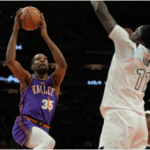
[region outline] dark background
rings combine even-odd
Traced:
[[[53,1],[39,2],[41,1],[33,2],[20,2],[18,1],[14,2],[0,1],[0,77],[8,78],[12,74],[8,67],[3,67],[2,65],[5,60],[6,50],[9,39],[11,35],[15,14],[20,7],[33,6],[38,8],[44,15],[47,25],[48,33],[50,37],[58,47],[59,47],[67,61],[68,67],[64,80],[61,86],[61,93],[52,123],[51,124],[50,134],[56,141],[55,149],[97,149],[98,147],[99,139],[103,123],[103,119],[99,110],[103,94],[108,71],[114,51],[114,45],[105,30],[96,16],[90,1],[76,1],[72,2],[68,1],[62,2]],[[0,81],[0,148],[22,148],[14,142],[11,132],[15,119],[19,114],[19,106],[18,106],[20,99],[19,88],[19,84],[13,82]],[[124,28],[130,28],[134,31],[137,27],[150,22],[150,2],[117,2],[119,1],[113,2],[111,1],[106,3],[110,12],[118,24]],[[20,28],[17,45],[22,45],[23,50],[17,50],[16,60],[20,62],[23,68],[33,73],[30,68],[31,60],[34,55],[38,53],[44,53],[48,58],[50,63],[55,63],[49,49],[40,34],[40,30],[30,31],[26,31]],[[149,84],[146,92],[146,96],[144,97],[146,110],[150,109],[149,101],[150,91]],[[96,82],[101,81],[102,85],[89,85],[86,83],[90,80],[91,81],[95,80]],[[51,69],[50,69],[49,74],[51,74],[54,70],[53,66],[50,64]],[[96,68],[94,64],[100,65]]]

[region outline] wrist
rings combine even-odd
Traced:
[[[44,40],[49,39],[49,38],[48,34],[44,35],[43,36]]]
[[[11,32],[18,32],[20,30],[18,29],[14,27],[13,26],[13,31]]]

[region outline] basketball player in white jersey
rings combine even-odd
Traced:
[[[147,123],[148,132],[148,136],[147,147],[150,147],[150,111],[146,111],[145,114],[146,119]]]
[[[107,7],[103,1],[92,1],[93,6],[96,14],[107,32],[109,36],[113,41],[115,46],[115,53],[112,59],[111,65],[109,70],[107,82],[104,93],[102,102],[100,108],[100,110],[104,119],[104,123],[100,138],[99,148],[103,147],[106,149],[145,149],[147,143],[148,137],[148,133],[145,115],[144,108],[144,103],[143,99],[146,87],[150,77],[150,50],[149,52],[150,44],[150,26],[148,25],[141,26],[136,29],[134,33],[129,34],[120,26],[116,22],[110,14]]]

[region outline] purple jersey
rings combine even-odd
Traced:
[[[57,102],[57,97],[55,92],[52,78],[49,75],[48,78],[45,80],[38,79],[33,75],[32,74],[33,78],[31,82],[27,88],[22,92],[21,93],[21,97],[19,105],[20,111],[20,116],[17,117],[14,125],[12,131],[13,136],[15,140],[18,144],[22,146],[23,145],[25,141],[29,130],[31,130],[33,126],[36,126],[41,128],[47,132],[48,134],[49,130],[34,124],[26,118],[22,116],[27,116],[35,119],[39,121],[41,121],[45,124],[49,125],[50,126],[55,110]]]
[[[33,78],[29,87],[22,92],[22,101],[20,101],[20,110],[21,115],[23,115],[31,117],[43,122],[44,123],[48,125],[50,125],[52,119],[55,111],[55,109],[57,102],[57,97],[55,92],[52,78],[50,76],[45,80],[36,79],[34,75],[33,76],[32,74]],[[23,102],[23,106],[22,104]]]

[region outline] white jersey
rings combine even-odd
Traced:
[[[149,50],[142,45],[137,46],[136,48],[136,44],[132,42],[129,38],[129,36],[125,30],[121,27],[117,24],[111,33],[110,33],[109,37],[114,41],[115,47],[115,53],[112,59],[111,65],[109,70],[108,77],[104,93],[102,102],[100,108],[103,118],[107,109],[121,109],[130,110],[142,115],[144,115],[145,114],[144,109],[144,103],[143,99],[145,90],[150,77],[150,65]]]

